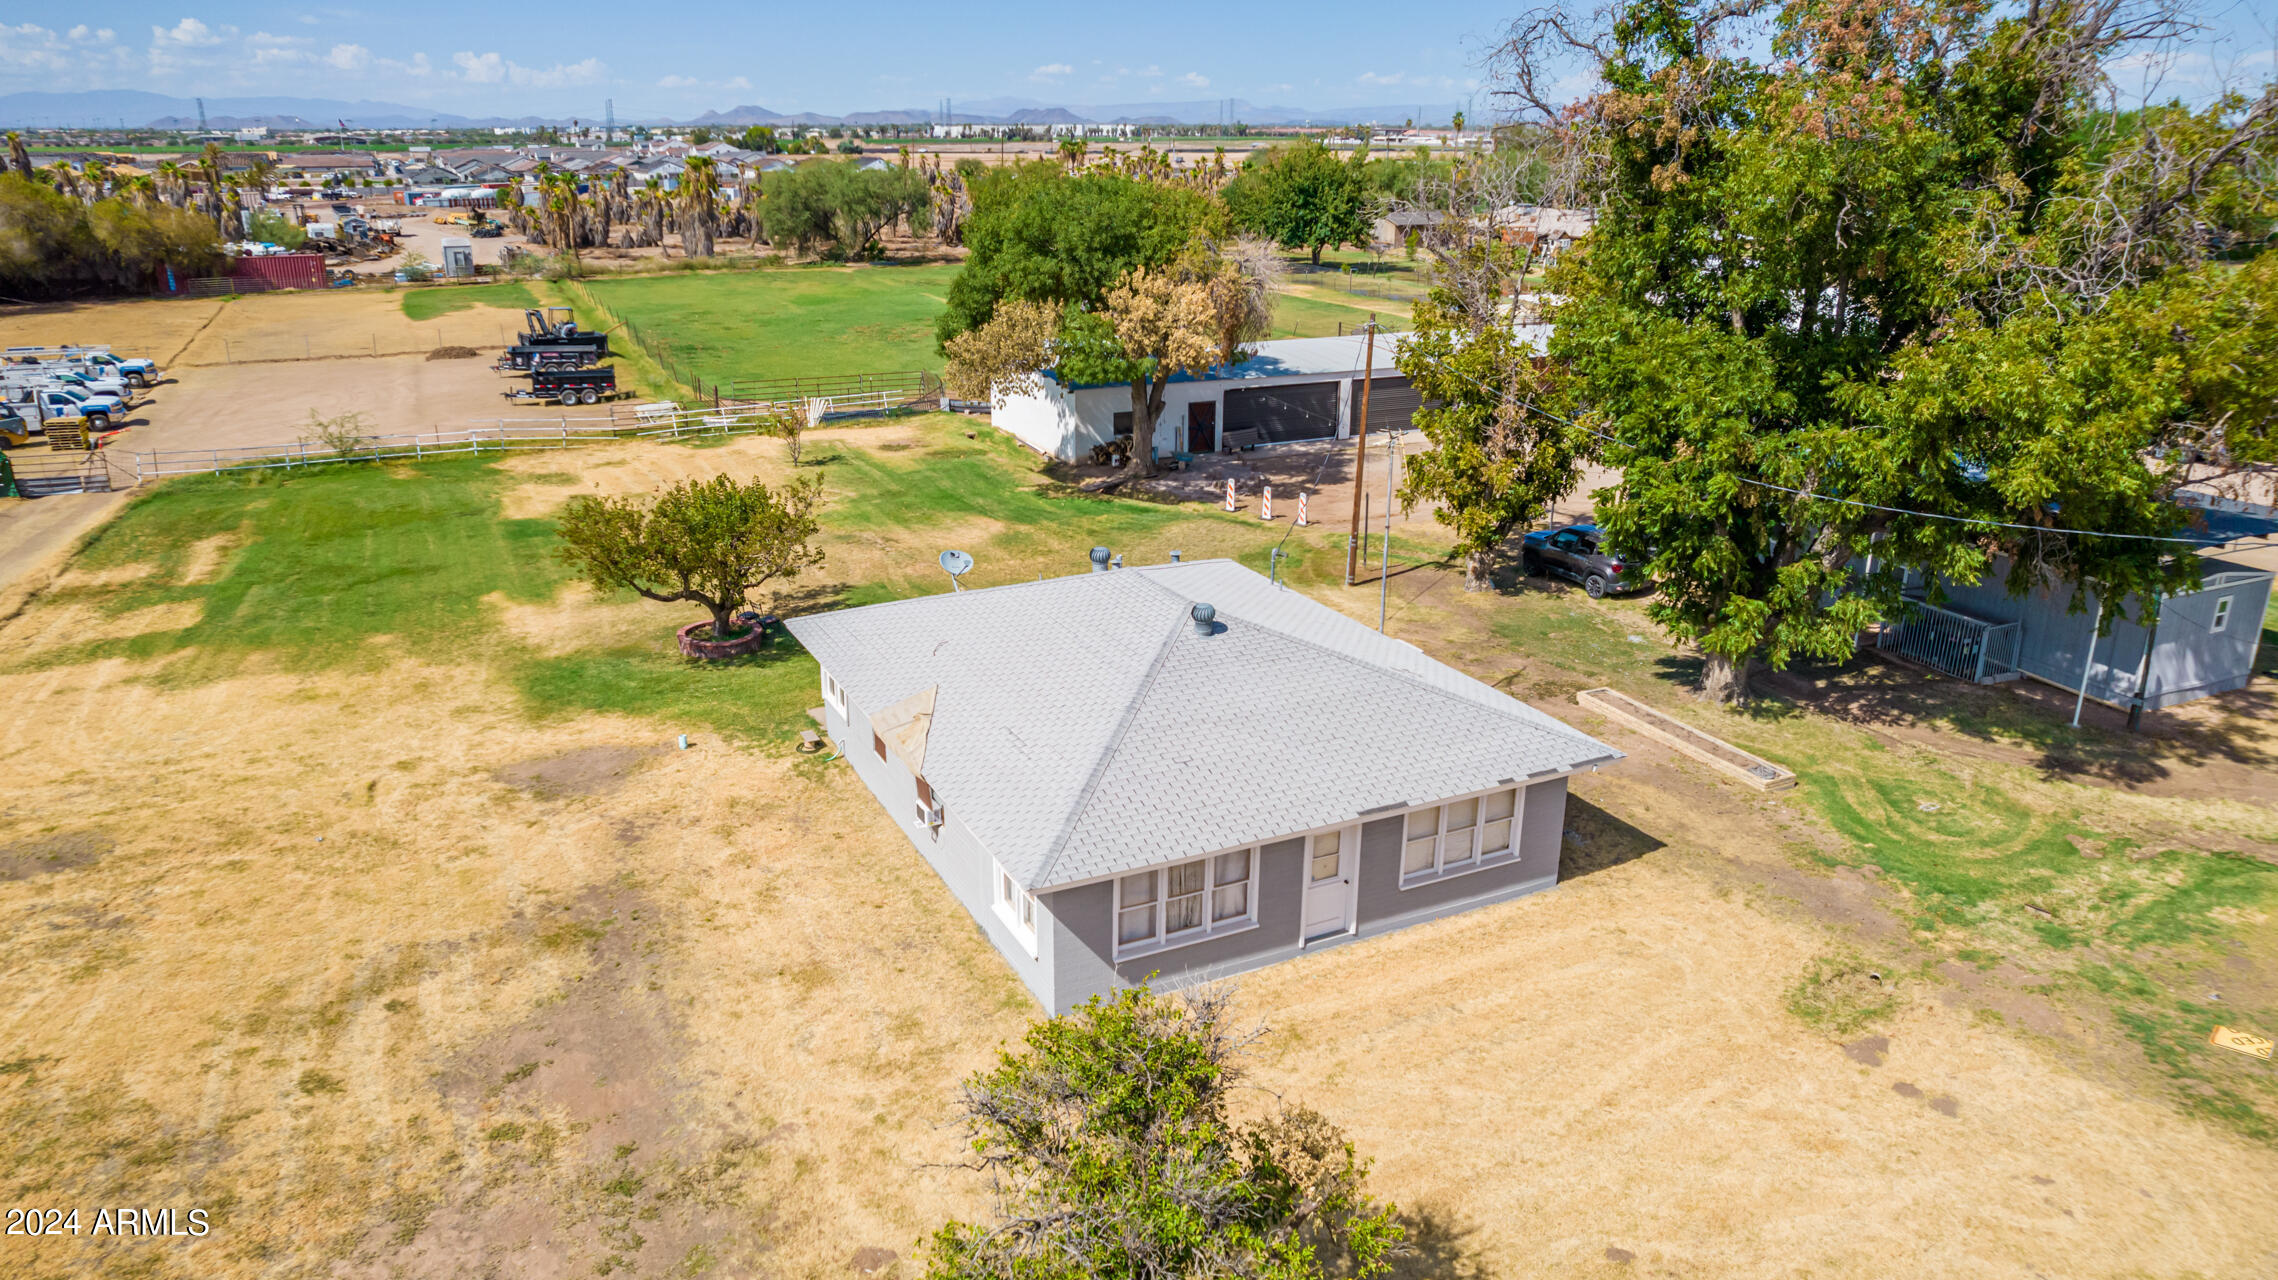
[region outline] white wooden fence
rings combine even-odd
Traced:
[[[550,421],[539,419],[500,419],[452,431],[362,437],[346,448],[307,439],[288,444],[205,450],[175,450],[109,454],[113,464],[128,463],[136,483],[177,475],[292,468],[339,463],[571,448],[589,444],[641,439],[673,439],[758,433],[774,413],[770,410],[729,406],[718,409],[687,409],[647,406],[608,416],[562,416]]]

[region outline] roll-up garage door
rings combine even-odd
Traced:
[[[1368,428],[1371,433],[1410,429],[1412,415],[1422,404],[1420,394],[1412,388],[1407,377],[1400,375],[1374,377],[1369,389]],[[1354,390],[1357,421],[1360,384],[1356,381]]]
[[[1226,393],[1224,427],[1228,432],[1256,430],[1264,442],[1272,443],[1333,437],[1337,434],[1339,382],[1328,382],[1230,390]]]

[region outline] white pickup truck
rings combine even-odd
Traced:
[[[74,387],[47,386],[26,388],[8,388],[5,393],[5,409],[13,411],[43,430],[53,426],[84,427],[87,431],[101,432],[124,420],[127,408],[117,399],[96,396]]]
[[[117,379],[127,385],[139,388],[155,385],[160,379],[159,370],[151,359],[140,357],[120,357],[105,346],[85,346],[68,345],[57,347],[16,347],[0,348],[0,367],[61,367],[87,370],[100,376]]]

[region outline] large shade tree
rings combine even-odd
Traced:
[[[2196,574],[2197,560],[2157,541],[2184,523],[2170,494],[2181,473],[2157,460],[2185,442],[2228,466],[2268,455],[2267,409],[2235,411],[2252,389],[2213,371],[2201,351],[2239,348],[2241,328],[2269,322],[2252,286],[2268,269],[2208,265],[2211,254],[2249,255],[2267,239],[2278,101],[2269,85],[2195,112],[2174,105],[2120,116],[2096,112],[2105,63],[2175,33],[2162,15],[2113,4],[1919,5],[1900,0],[1801,0],[1788,4],[1629,0],[1602,18],[1540,10],[1519,20],[1502,55],[1506,89],[1582,155],[1599,221],[1584,250],[1560,263],[1553,355],[1624,477],[1600,519],[1627,546],[1653,549],[1654,615],[1705,652],[1704,693],[1743,697],[1753,667],[1847,654],[1861,628],[1902,609],[1900,569],[1975,581],[2006,556],[2012,590],[2092,578],[2108,600],[2159,590]],[[1548,89],[1575,55],[1597,70],[1604,88],[1576,105]],[[1769,57],[1752,54],[1750,22],[1770,23]]]
[[[725,475],[678,482],[653,501],[632,497],[577,496],[566,505],[559,522],[560,556],[583,580],[604,591],[629,590],[650,601],[699,603],[710,612],[714,637],[734,635],[734,615],[759,587],[821,565],[825,553],[809,544],[819,528],[812,514],[822,486],[818,476],[772,488],[760,480],[740,481]]]
[[[1243,344],[1264,337],[1270,317],[1265,264],[1251,246],[1224,241],[1225,211],[1208,193],[1182,183],[1165,184],[1097,172],[1071,177],[1052,162],[977,177],[964,239],[973,252],[952,287],[939,329],[955,393],[984,399],[1047,367],[1073,383],[1122,383],[1130,388],[1133,437],[1128,466],[1138,476],[1155,471],[1150,444],[1170,378],[1243,358]]]
[[[1373,200],[1366,147],[1356,148],[1350,158],[1340,158],[1315,139],[1307,138],[1271,150],[1248,162],[1239,176],[1226,187],[1225,197],[1238,226],[1289,248],[1305,250],[1317,266],[1325,248],[1367,242]]]

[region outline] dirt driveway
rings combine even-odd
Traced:
[[[393,434],[461,429],[478,421],[559,417],[560,410],[511,405],[500,394],[514,384],[492,370],[488,357],[434,360],[423,355],[187,367],[153,393],[130,430],[114,438],[111,449],[128,452],[209,449],[290,443],[310,433],[310,416],[329,418],[352,413],[363,415],[369,434]]]

